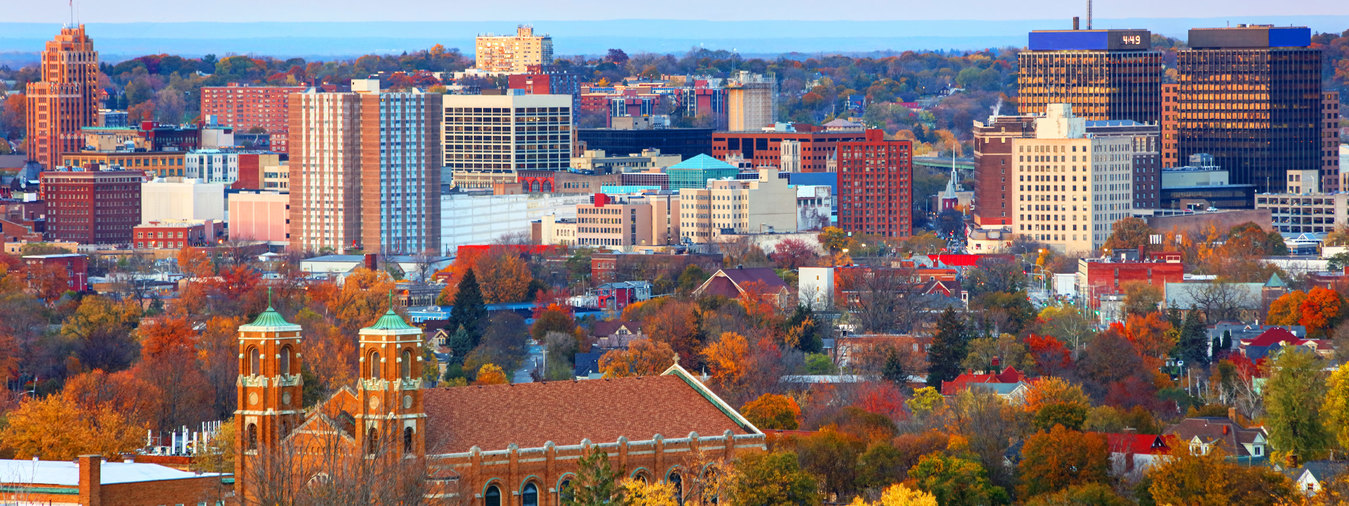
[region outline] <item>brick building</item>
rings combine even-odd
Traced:
[[[247,84],[230,83],[226,86],[206,87],[201,88],[201,113],[203,117],[213,116],[219,124],[232,127],[239,133],[250,133],[260,130],[270,135],[272,151],[283,153],[288,151],[288,134],[289,94],[304,92],[306,88],[301,86],[251,86]]]
[[[25,118],[27,130],[26,154],[48,171],[60,165],[62,153],[78,151],[84,146],[82,127],[95,125],[103,92],[98,83],[100,75],[98,57],[91,40],[86,34],[84,25],[64,28],[52,41],[47,42],[41,56],[39,80],[27,84]]]
[[[975,221],[982,226],[1011,224],[1014,208],[1009,206],[1007,200],[1007,187],[1012,168],[1012,138],[1034,138],[1035,115],[1019,116],[991,116],[986,123],[975,122],[973,130],[975,169],[975,197],[973,212]]]
[[[1151,262],[1102,261],[1095,259],[1080,259],[1077,273],[1079,290],[1093,308],[1097,306],[1101,295],[1116,294],[1123,293],[1123,285],[1132,282],[1143,282],[1164,291],[1167,283],[1179,283],[1183,281],[1185,267],[1179,261]]]
[[[359,332],[360,377],[354,388],[343,388],[308,413],[300,409],[302,345],[301,329],[268,307],[253,323],[239,327],[240,368],[236,444],[241,451],[235,470],[236,497],[246,503],[270,492],[256,480],[279,462],[290,466],[280,471],[304,484],[327,470],[321,463],[325,455],[359,459],[377,466],[426,473],[422,499],[448,503],[558,505],[576,477],[578,457],[595,445],[607,451],[614,466],[635,478],[670,482],[683,497],[683,480],[704,456],[720,460],[766,449],[764,434],[676,363],[660,376],[445,388],[422,388],[423,330],[409,325],[391,310]]]
[[[138,249],[144,248],[153,249],[180,249],[186,247],[202,247],[214,242],[215,238],[215,223],[209,221],[174,221],[166,222],[154,221],[136,226],[134,230],[134,247]]]
[[[70,253],[65,254],[30,255],[22,257],[23,262],[30,266],[58,267],[65,270],[67,282],[67,287],[70,291],[83,292],[89,290],[88,277],[88,261],[85,255]]]
[[[19,504],[56,504],[150,506],[169,504],[233,504],[228,474],[188,472],[152,463],[122,462],[105,462],[99,455],[84,455],[73,461],[13,460],[0,460],[0,488],[6,499],[19,498]]]
[[[881,130],[871,130],[866,133],[866,140],[859,142],[843,142],[838,145],[839,201],[839,226],[846,231],[890,237],[908,237],[912,232],[912,142],[904,140],[886,141]]]
[[[180,177],[185,175],[185,152],[179,151],[162,152],[158,151],[133,151],[89,152],[79,152],[65,153],[61,158],[63,166],[89,169],[118,167],[123,169],[142,171],[152,177]]]
[[[125,244],[131,242],[133,228],[140,223],[141,207],[141,188],[144,172],[132,170],[112,170],[108,171],[46,171],[40,174],[40,192],[47,205],[46,235],[48,240],[77,242],[83,244]]]
[[[846,142],[861,142],[867,140],[865,132],[824,132],[822,127],[815,127],[808,125],[794,125],[795,132],[717,132],[712,135],[712,156],[728,161],[733,157],[749,163],[754,167],[763,166],[781,166],[783,159],[782,147],[785,141],[796,141],[799,145],[801,172],[830,172],[838,153],[840,144]]]

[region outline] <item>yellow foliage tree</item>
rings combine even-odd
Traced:
[[[100,406],[92,410],[81,409],[57,395],[39,399],[29,399],[8,415],[8,424],[0,433],[0,445],[14,452],[16,458],[25,459],[36,457],[48,460],[70,460],[80,455],[94,453],[109,458],[118,458],[122,453],[133,451],[141,446],[147,426],[129,423],[126,416],[109,406]]]
[[[629,478],[624,480],[620,483],[620,489],[624,499],[621,503],[631,506],[678,506],[675,496],[675,489],[673,484],[663,481],[654,481],[649,483],[644,481]]]
[[[748,343],[746,338],[738,333],[727,332],[722,334],[718,341],[706,347],[701,354],[705,360],[712,383],[724,389],[729,390],[740,384],[745,375],[744,365],[747,361],[748,353]]]
[[[860,497],[856,497],[848,506],[937,506],[936,496],[924,491],[911,489],[901,484],[893,484],[885,489],[877,502],[866,502]]]
[[[480,285],[484,300],[488,304],[521,302],[527,300],[529,286],[533,280],[529,267],[523,258],[513,250],[501,249],[478,260],[474,271]]]
[[[509,380],[502,368],[492,363],[485,363],[478,371],[474,384],[477,385],[491,385],[508,384]]]
[[[617,349],[609,351],[600,357],[598,364],[600,370],[606,378],[610,378],[634,376],[646,376],[659,374],[675,362],[675,353],[669,344],[645,339],[630,341],[628,349]]]
[[[1349,362],[1340,366],[1328,377],[1328,387],[1323,409],[1325,414],[1325,424],[1332,437],[1342,450],[1349,450]]]

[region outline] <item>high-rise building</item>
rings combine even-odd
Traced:
[[[840,228],[849,232],[890,237],[908,237],[912,232],[912,143],[906,140],[884,140],[882,130],[868,130],[863,141],[841,142],[838,146],[838,221]]]
[[[49,170],[60,165],[62,153],[78,151],[85,145],[81,127],[96,125],[102,92],[98,85],[99,75],[98,56],[82,24],[74,28],[66,27],[53,40],[48,42],[41,56],[40,80],[27,84],[26,95],[27,156]]]
[[[253,133],[260,130],[270,135],[270,151],[284,153],[288,151],[288,95],[303,92],[307,88],[300,86],[251,86],[246,84],[232,83],[226,86],[202,87],[201,92],[201,113],[203,117],[213,116],[218,124],[234,128],[237,133]]]
[[[517,170],[567,171],[569,167],[573,148],[572,111],[572,97],[567,95],[527,94],[512,93],[504,95],[444,95],[443,100],[443,134],[441,147],[443,151],[443,166],[452,171],[454,187],[464,188],[490,188],[497,183],[514,183],[518,181]]]
[[[46,236],[48,240],[86,244],[131,244],[134,229],[141,221],[141,187],[145,173],[131,170],[81,171],[77,170],[43,171],[39,176],[42,199],[46,202]]]
[[[1130,215],[1132,210],[1134,141],[1130,136],[1095,136],[1087,133],[1087,121],[1072,114],[1071,105],[1051,104],[1045,117],[1036,118],[1035,138],[1012,138],[1012,169],[1008,178],[1015,234],[1027,236],[1058,251],[1072,254],[1090,253],[1104,244],[1115,222]]]
[[[1322,157],[1321,172],[1321,189],[1327,193],[1335,193],[1343,189],[1340,183],[1341,168],[1339,155],[1340,135],[1340,102],[1339,91],[1326,91],[1323,96],[1321,120],[1322,124],[1321,153]]]
[[[1305,27],[1239,26],[1229,28],[1192,29],[1189,33],[1189,48],[1177,52],[1176,135],[1177,159],[1185,159],[1196,153],[1212,154],[1217,165],[1228,171],[1233,184],[1254,184],[1259,192],[1284,192],[1287,171],[1322,167],[1322,50],[1310,46],[1310,30]]]
[[[1178,83],[1163,83],[1162,88],[1161,147],[1162,145],[1161,162],[1163,168],[1180,167],[1180,158],[1178,154],[1177,137],[1177,132],[1179,121],[1179,117],[1177,100],[1179,87]]]
[[[1133,170],[1132,200],[1134,209],[1156,209],[1158,205],[1161,187],[1160,176],[1160,127],[1156,124],[1145,124],[1130,120],[1096,120],[1086,122],[1085,132],[1092,137],[1124,137],[1130,139],[1133,144]]]
[[[291,138],[289,164],[291,249],[299,251],[348,250],[387,254],[418,254],[429,250],[438,252],[440,223],[439,200],[440,189],[439,94],[419,92],[381,92],[377,80],[353,80],[353,92],[325,93],[312,90],[290,95],[289,104]]]
[[[991,116],[986,123],[974,122],[973,138],[975,165],[975,196],[972,215],[979,226],[1008,225],[1012,222],[1013,209],[1009,207],[1007,190],[1012,168],[1012,139],[1034,137],[1034,116]]]
[[[530,65],[537,66],[551,64],[553,60],[553,45],[550,35],[535,36],[532,25],[519,25],[515,35],[478,35],[476,39],[476,68],[485,72],[500,73],[527,73]]]
[[[1076,116],[1089,120],[1130,120],[1153,123],[1159,122],[1161,114],[1160,94],[1163,71],[1162,52],[1151,49],[1151,33],[1146,30],[1090,30],[1034,31],[1029,34],[1028,50],[1019,53],[1018,95],[1018,113],[1023,114],[1044,114],[1050,104],[1070,104]]]
[[[786,141],[796,141],[787,145],[799,163],[796,168],[803,172],[834,172],[839,148],[842,143],[863,141],[867,138],[865,132],[828,132],[822,127],[807,125],[792,125],[789,130],[782,130],[746,132],[717,132],[712,135],[712,156],[734,163],[738,161],[746,163],[751,167],[768,166],[779,166],[783,160],[782,149]]]
[[[776,82],[773,76],[765,76],[745,71],[741,71],[728,81],[725,87],[728,113],[728,131],[757,131],[765,127],[770,127],[775,124],[777,99],[776,92]]]

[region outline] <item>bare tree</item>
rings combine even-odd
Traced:
[[[1259,301],[1253,299],[1252,295],[1234,284],[1222,280],[1218,280],[1198,290],[1193,293],[1194,309],[1202,312],[1206,323],[1212,323],[1239,318],[1243,311],[1254,309]]]
[[[371,429],[363,444],[348,432],[360,429],[348,419],[344,429],[320,428],[322,424],[311,423],[303,434],[282,441],[273,447],[265,444],[240,456],[246,460],[243,474],[235,479],[245,480],[245,495],[239,498],[241,504],[254,505],[401,504],[422,504],[428,490],[426,462],[424,458],[412,455],[400,432],[387,429]],[[343,421],[334,421],[332,426],[341,425]]]
[[[920,284],[913,282],[911,272],[905,269],[881,268],[856,269],[849,277],[851,282],[845,295],[846,305],[861,328],[871,332],[891,332],[906,333],[912,331],[919,316],[935,306],[934,298],[922,293]]]

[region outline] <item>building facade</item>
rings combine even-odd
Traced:
[[[1013,219],[1015,233],[1027,236],[1061,252],[1073,253],[1091,253],[1102,245],[1110,234],[1116,221],[1131,215],[1133,196],[1133,173],[1134,143],[1131,137],[1094,137],[1086,133],[1086,120],[1075,116],[1067,104],[1052,104],[1046,117],[1036,119],[1036,138],[1012,140],[1013,160],[1009,187],[1015,212]]]
[[[1338,91],[1326,91],[1323,96],[1321,120],[1322,124],[1321,151],[1322,158],[1321,171],[1321,189],[1329,194],[1345,189],[1341,186],[1341,169],[1339,153],[1340,139],[1340,95]]]
[[[1034,31],[1029,34],[1028,50],[1019,52],[1018,95],[1018,114],[1045,114],[1050,104],[1070,104],[1075,114],[1088,120],[1131,120],[1148,123],[1158,123],[1161,115],[1162,52],[1151,49],[1151,34],[1146,30],[1088,30]]]
[[[1254,184],[1260,192],[1282,193],[1285,189],[1286,171],[1323,167],[1321,49],[1310,47],[1310,29],[1303,27],[1238,26],[1230,28],[1191,29],[1189,33],[1189,48],[1177,52],[1176,131],[1176,159],[1184,159],[1193,154],[1206,153],[1213,155],[1218,166],[1229,171],[1233,184]]]
[[[1255,209],[1269,209],[1272,227],[1280,232],[1297,234],[1304,233],[1328,233],[1342,228],[1345,223],[1349,223],[1349,193],[1303,195],[1299,194],[1273,194],[1261,193],[1255,195]]]
[[[867,141],[840,143],[838,159],[839,177],[838,210],[838,225],[845,231],[889,237],[908,237],[912,232],[912,143],[908,141],[886,141],[881,130],[867,131]]]
[[[185,172],[185,152],[158,152],[116,151],[114,152],[80,152],[66,153],[61,157],[63,166],[70,167],[93,168],[111,168],[116,167],[128,170],[140,170],[152,177],[183,177]]]
[[[776,169],[766,168],[760,170],[757,180],[719,179],[710,181],[702,188],[687,188],[679,190],[679,233],[685,242],[705,244],[716,241],[724,234],[769,233],[796,232],[797,210],[795,205],[787,205],[796,202],[796,189],[779,176]]]
[[[777,99],[775,78],[771,75],[767,76],[741,71],[729,80],[725,86],[727,106],[728,131],[756,131],[775,125]]]
[[[288,149],[288,111],[290,94],[304,92],[306,88],[302,86],[251,86],[247,84],[230,83],[226,86],[208,86],[201,89],[201,113],[203,117],[214,117],[218,124],[231,127],[240,133],[264,132],[270,135],[271,151],[285,153]]]
[[[986,123],[975,122],[973,132],[975,167],[975,197],[973,211],[975,222],[981,226],[1009,225],[1012,220],[1013,211],[1009,205],[1007,191],[1013,156],[1011,139],[1034,137],[1035,116],[991,116]]]
[[[1145,124],[1130,120],[1098,120],[1086,122],[1086,133],[1094,137],[1120,137],[1130,139],[1133,144],[1133,208],[1138,209],[1153,209],[1158,207],[1161,187],[1161,134],[1159,124]]]
[[[276,245],[286,245],[289,241],[289,194],[271,191],[243,191],[230,195],[228,200],[229,212],[229,235],[231,239],[243,241],[262,241]]]
[[[291,147],[289,162],[291,248],[298,251],[343,250],[353,249],[382,254],[418,254],[439,247],[440,141],[438,128],[440,95],[418,92],[381,92],[377,81],[355,80],[350,93],[320,93],[313,90],[289,95]]]
[[[477,35],[475,47],[475,67],[483,72],[512,74],[528,72],[530,66],[547,65],[553,63],[553,45],[550,35],[535,36],[533,26],[519,25],[515,35]]]
[[[571,97],[566,95],[537,95],[509,94],[505,95],[444,95],[443,100],[443,134],[441,145],[444,166],[452,170],[454,186],[462,188],[491,188],[494,183],[516,183],[519,170],[566,171],[570,164],[573,146]]]
[[[137,249],[180,249],[186,247],[199,247],[209,245],[214,243],[215,222],[206,221],[178,220],[180,221],[149,221],[134,228],[134,242],[132,246]]]
[[[202,183],[196,180],[152,180],[141,185],[141,223],[156,221],[191,220],[210,220],[223,223],[226,217],[225,186],[221,184]]]
[[[97,53],[90,38],[86,35],[84,25],[63,28],[53,40],[47,42],[40,61],[40,80],[28,84],[25,93],[26,104],[25,119],[27,130],[26,152],[29,159],[36,161],[45,169],[53,169],[61,165],[62,153],[79,151],[85,145],[81,127],[96,125],[102,94],[98,83],[100,75]]]
[[[133,228],[141,222],[141,188],[144,176],[141,171],[113,170],[109,171],[45,171],[40,174],[40,193],[46,203],[46,236],[48,240],[74,242],[82,244],[127,244],[131,242]]]
[[[839,144],[846,142],[865,141],[865,132],[824,132],[822,128],[806,130],[807,125],[795,125],[793,131],[751,132],[718,132],[713,134],[711,155],[722,160],[740,160],[746,162],[751,168],[763,166],[778,166],[782,161],[782,147],[785,141],[792,141],[790,149],[800,153],[800,171],[805,172],[832,172],[836,167]]]

